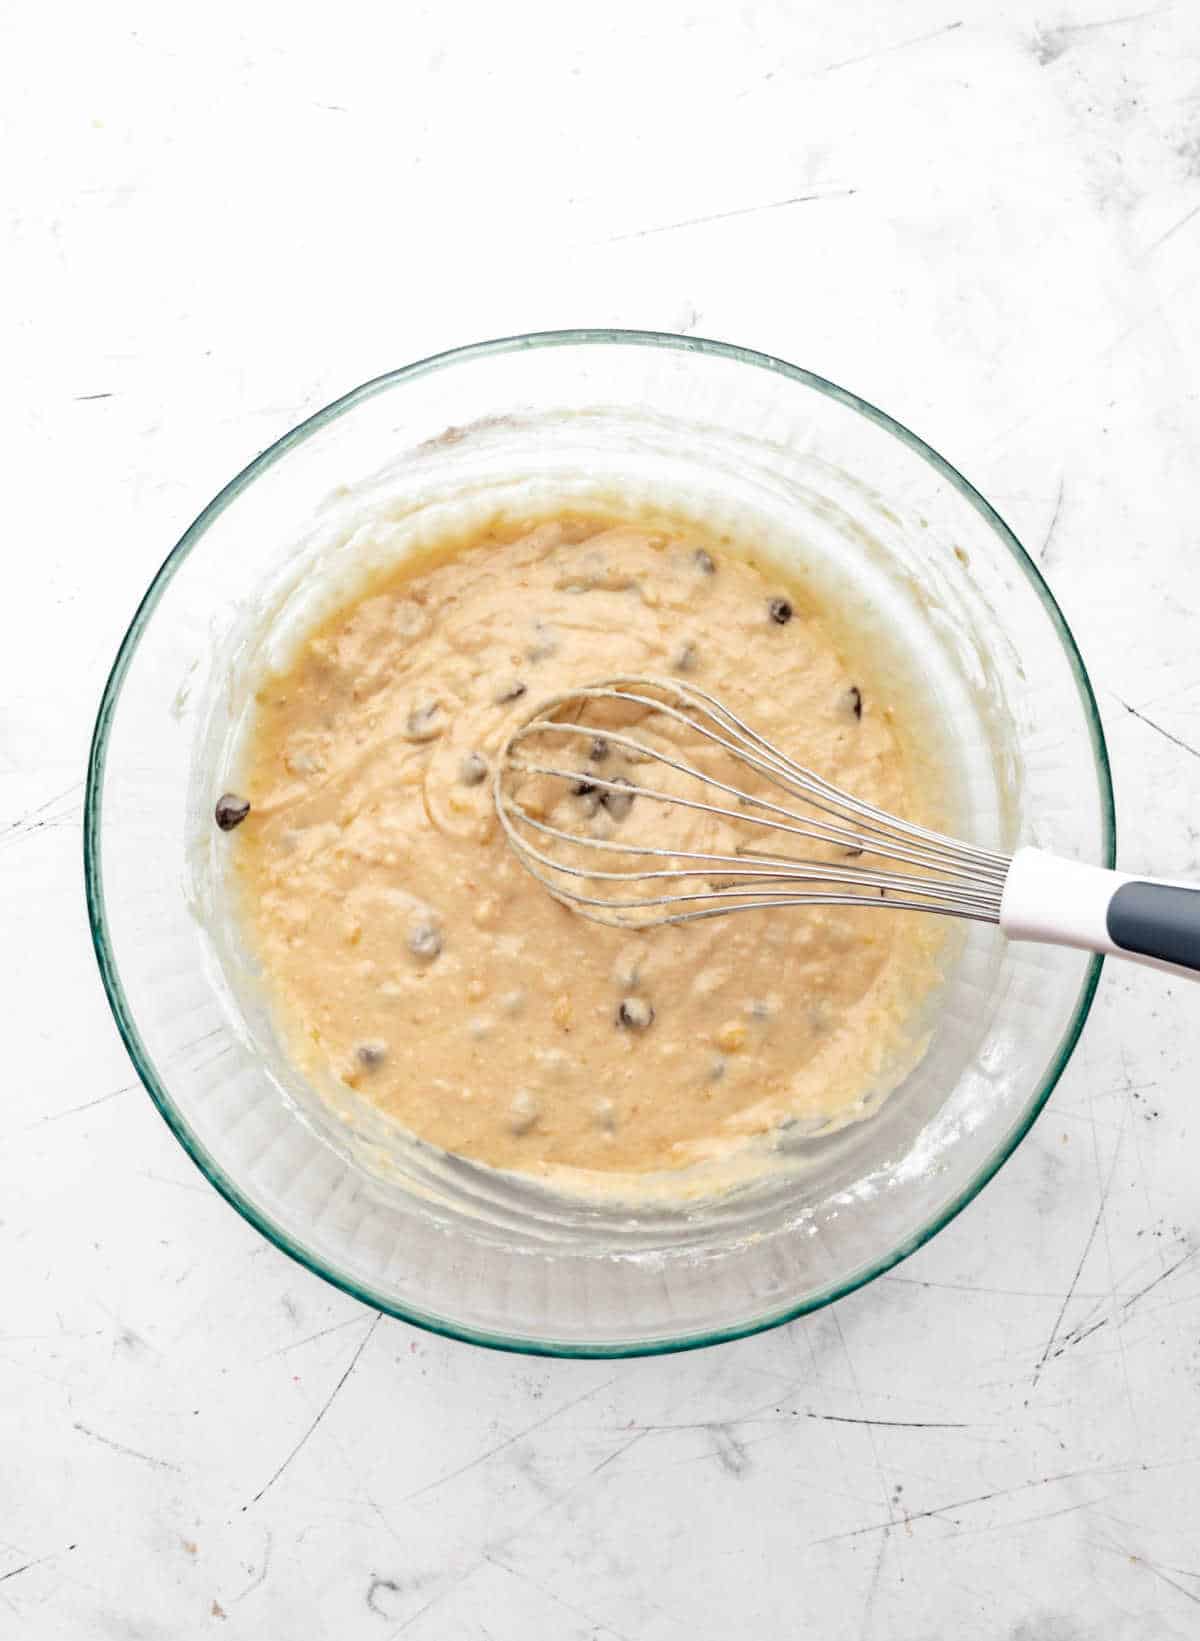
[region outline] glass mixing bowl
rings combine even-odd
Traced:
[[[726,1197],[672,1209],[577,1202],[337,1119],[286,1063],[253,987],[244,986],[223,912],[211,803],[231,760],[253,658],[327,597],[344,571],[401,554],[449,523],[619,495],[669,503],[757,538],[857,597],[886,657],[914,659],[954,752],[962,826],[977,843],[1009,851],[1021,840],[1111,866],[1115,835],[1109,771],[1095,701],[1072,637],[1034,564],[986,500],[915,435],[841,388],[777,359],[719,343],[655,333],[574,331],[510,338],[445,353],[370,381],[288,433],[230,482],[185,533],[150,586],[121,645],[100,705],[89,765],[85,826],[86,887],[95,946],[111,1006],[140,1076],[168,1124],[210,1182],[277,1247],[368,1304],[439,1332],[501,1348],[569,1355],[619,1355],[687,1348],[761,1330],[833,1301],[894,1265],[945,1225],[1000,1167],[1044,1105],[1078,1038],[1098,979],[1099,960],[1068,950],[1008,945],[994,928],[970,927],[941,990],[925,1057],[871,1119],[795,1146],[791,1171]]]

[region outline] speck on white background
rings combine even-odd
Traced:
[[[1192,0],[1130,8],[1097,0],[612,1],[600,7],[468,3],[35,6],[15,0],[0,14],[1,465],[0,568],[0,1027],[7,1052],[0,1127],[0,1636],[40,1641],[358,1641],[730,1641],[1182,1641],[1200,1634],[1200,989],[1109,964],[1083,1043],[1035,1130],[983,1195],[918,1256],[833,1309],[754,1340],[677,1358],[593,1365],[520,1360],[444,1342],[362,1309],[270,1249],[197,1175],[141,1092],[107,1013],[87,938],[80,870],[81,776],[94,710],[114,650],[145,584],[187,523],[233,471],[299,419],[367,376],[454,344],[527,329],[608,324],[687,331],[767,349],[836,379],[920,431],[992,499],[1043,565],[1089,662],[1111,744],[1124,866],[1200,875],[1200,14]]]

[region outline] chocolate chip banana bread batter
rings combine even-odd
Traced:
[[[559,517],[462,541],[376,581],[309,635],[288,667],[259,688],[238,793],[220,800],[248,943],[261,964],[288,1047],[318,1088],[339,1079],[426,1141],[489,1164],[543,1175],[560,1168],[643,1174],[711,1159],[794,1118],[816,1128],[851,1115],[917,1052],[914,1022],[938,975],[934,920],[851,907],[752,913],[638,933],[591,925],[559,904],[512,859],[494,814],[490,771],[511,730],[541,698],[616,673],[685,674],[817,771],[884,808],[921,818],[910,748],[884,682],[850,652],[837,622],[802,586],[788,586],[728,544],[686,528]]]

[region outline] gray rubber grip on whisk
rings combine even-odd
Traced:
[[[1200,971],[1200,889],[1135,880],[1123,884],[1113,895],[1107,910],[1107,928],[1112,941],[1124,950]]]

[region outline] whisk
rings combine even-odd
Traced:
[[[1194,977],[1200,972],[1200,888],[1165,880],[1138,878],[1024,847],[1009,856],[961,841],[890,814],[832,784],[790,758],[714,697],[678,680],[621,675],[543,700],[510,738],[495,771],[493,791],[498,818],[520,863],[560,901],[591,920],[631,929],[682,923],[744,911],[825,905],[927,912],[998,925],[1009,939],[1057,944],[1120,956]],[[719,847],[696,847],[692,821],[716,831]]]

